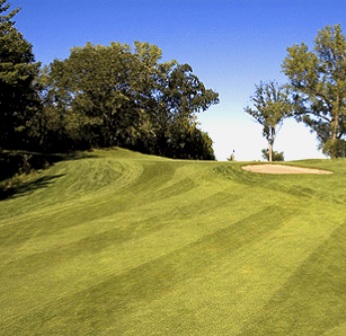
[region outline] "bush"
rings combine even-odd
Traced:
[[[284,161],[284,152],[281,152],[273,151],[272,156],[272,161]],[[265,160],[269,161],[269,151],[266,149],[262,149],[262,156]]]
[[[328,140],[324,145],[322,149],[323,153],[333,158],[345,158],[346,156],[346,140],[338,139],[339,140],[331,141],[333,140]]]
[[[25,152],[21,151],[6,152],[2,151],[0,154],[0,181],[12,178],[13,176],[23,174],[27,174],[31,171],[46,168],[53,163],[59,160],[59,157],[54,155],[45,155],[38,153]]]

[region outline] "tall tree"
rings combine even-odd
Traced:
[[[280,86],[276,81],[272,81],[267,83],[262,82],[256,86],[255,94],[251,97],[252,107],[247,106],[244,111],[251,115],[257,122],[263,126],[263,136],[268,140],[268,156],[270,162],[273,158],[273,148],[276,136],[283,123],[283,119],[291,114],[292,106],[291,102],[290,102],[288,89],[284,86]]]
[[[10,6],[6,0],[0,0],[0,147],[15,148],[24,146],[31,119],[35,112],[37,107],[38,101],[34,85],[40,64],[35,63],[31,44],[27,42],[19,31],[15,27],[14,16],[18,13],[19,9],[9,10]]]
[[[167,156],[171,156],[172,150],[172,145],[179,146],[184,146],[174,141],[180,138],[175,136],[177,133],[191,134],[190,130],[193,125],[196,129],[195,121],[197,113],[207,110],[210,106],[219,102],[218,94],[212,90],[206,89],[204,85],[193,72],[191,67],[187,64],[180,64],[173,62],[160,65],[158,75],[153,93],[154,101],[154,109],[149,113],[151,121],[156,130],[157,148],[157,154]]]
[[[193,129],[195,114],[206,110],[209,106],[218,102],[218,94],[205,88],[202,82],[193,74],[190,66],[186,64],[181,65],[174,61],[159,63],[163,53],[157,46],[135,41],[134,51],[126,44],[113,43],[109,46],[96,46],[89,43],[85,46],[72,49],[70,57],[63,61],[55,60],[47,69],[41,80],[46,83],[47,91],[45,95],[46,111],[55,111],[70,121],[66,124],[75,128],[71,134],[80,134],[81,138],[88,141],[90,146],[124,146],[159,155],[175,157],[184,155],[180,149],[185,146],[185,139],[198,141],[207,145],[198,147],[205,152],[205,148],[210,148],[207,135]]]
[[[303,121],[307,125],[314,131],[315,131],[320,142],[320,146],[324,152],[334,158],[341,156],[345,156],[346,144],[345,138],[346,136],[346,40],[340,25],[327,26],[318,32],[313,51],[310,51],[306,44],[296,45],[288,48],[288,54],[283,63],[283,69],[290,81],[290,86],[294,92],[295,100],[295,115],[299,121]]]
[[[50,90],[51,100],[63,113],[71,119],[83,138],[88,141],[90,145],[111,146],[117,144],[121,141],[126,141],[126,135],[130,128],[129,120],[135,123],[134,109],[130,106],[132,102],[129,97],[130,91],[130,81],[133,75],[133,57],[128,46],[116,43],[112,43],[109,47],[89,44],[84,47],[72,49],[70,57],[63,61],[55,60],[50,67],[51,86]]]

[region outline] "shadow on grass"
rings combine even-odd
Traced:
[[[58,161],[72,161],[84,159],[95,158],[99,158],[99,156],[95,154],[91,153],[93,152],[91,151],[87,152],[74,152],[66,154],[53,154],[51,155],[57,159],[55,162]]]
[[[20,197],[31,193],[38,189],[45,188],[52,184],[55,180],[65,175],[61,174],[59,175],[47,176],[38,178],[29,182],[19,183],[13,186],[5,188],[0,188],[0,201],[7,199]]]
[[[57,178],[61,177],[63,175],[48,176],[39,178],[29,182],[22,182],[17,176],[29,174],[30,172],[48,168],[61,161],[71,161],[94,158],[98,158],[98,156],[89,151],[65,153],[59,154],[61,153],[48,154],[24,151],[0,151],[0,201],[5,199],[14,198],[25,195],[37,189],[47,187]]]
[[[17,174],[23,174],[27,173],[32,170],[44,169],[58,162],[63,161],[68,161],[85,159],[92,158],[97,158],[98,156],[94,154],[90,151],[86,152],[55,153],[43,153],[23,151],[0,151],[0,181],[8,179]]]

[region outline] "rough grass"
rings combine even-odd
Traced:
[[[12,197],[0,202],[0,335],[7,335],[209,335],[272,335],[337,336],[346,334],[346,161],[301,161],[298,165],[334,171],[332,175],[290,175],[280,176],[255,174],[241,170],[241,163],[175,161],[119,150],[97,151],[76,159],[57,163],[48,169],[30,177]]]

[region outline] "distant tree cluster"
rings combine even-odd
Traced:
[[[251,99],[252,107],[246,107],[245,111],[254,117],[263,127],[263,135],[268,139],[268,160],[272,160],[273,146],[278,127],[286,117],[294,117],[298,121],[305,123],[311,130],[315,132],[319,141],[320,149],[332,158],[346,157],[346,40],[340,25],[326,27],[319,31],[315,40],[315,46],[313,51],[309,51],[307,44],[295,45],[287,49],[288,54],[283,63],[282,67],[289,80],[288,84],[280,86],[274,82],[262,83],[256,87],[255,95]]]
[[[218,94],[204,86],[188,64],[180,64],[175,61],[161,62],[162,52],[157,46],[147,43],[135,42],[134,47],[114,42],[107,46],[89,44],[72,49],[69,57],[64,60],[56,60],[44,67],[34,59],[31,45],[15,27],[14,18],[19,9],[11,10],[6,0],[0,0],[0,151],[18,149],[41,152],[65,152],[96,147],[120,146],[144,152],[173,158],[194,159],[215,159],[210,136],[199,128],[196,116],[219,102]],[[332,158],[346,157],[346,40],[340,25],[326,27],[319,32],[315,40],[315,48],[311,52],[304,43],[288,48],[288,54],[283,63],[282,67],[289,80],[288,84],[280,85],[274,81],[259,83],[249,105],[244,110],[263,126],[263,134],[268,142],[268,160],[273,161],[275,136],[286,118],[293,117],[309,126],[317,135],[322,151]]]
[[[10,11],[6,0],[0,0],[0,149],[21,149],[48,152],[65,152],[73,150],[100,147],[120,146],[148,153],[175,158],[194,159],[215,159],[210,136],[198,127],[196,115],[219,102],[218,94],[212,90],[206,89],[188,64],[180,64],[176,61],[160,62],[163,53],[157,46],[146,43],[135,42],[133,51],[128,44],[112,43],[108,46],[93,45],[89,43],[83,47],[73,48],[68,58],[64,60],[54,60],[50,65],[43,67],[35,62],[32,47],[14,26],[13,18],[19,10]]]

